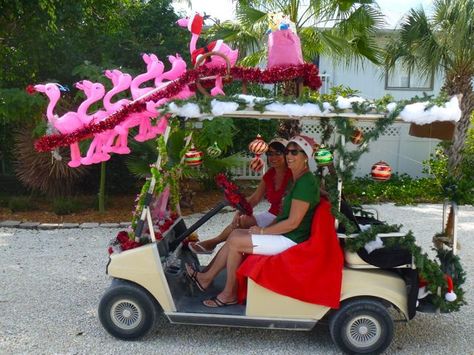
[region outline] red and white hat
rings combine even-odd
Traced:
[[[291,138],[288,142],[288,144],[293,143],[297,144],[305,153],[309,159],[311,159],[318,145],[315,140],[310,137],[301,135]]]
[[[203,27],[204,19],[200,14],[196,12],[195,14],[189,17],[188,24],[188,29],[191,33],[196,35],[200,35]]]

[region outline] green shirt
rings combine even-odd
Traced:
[[[307,172],[295,181],[291,187],[289,193],[284,197],[281,213],[276,218],[276,223],[289,218],[292,200],[298,200],[310,203],[310,205],[299,226],[295,229],[282,235],[298,243],[300,243],[308,239],[310,234],[312,220],[315,208],[319,202],[320,198],[319,181],[311,172]]]

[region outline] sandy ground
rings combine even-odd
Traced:
[[[142,340],[133,342],[120,341],[110,336],[102,327],[97,316],[97,305],[110,280],[105,274],[108,241],[119,231],[114,229],[64,230],[45,231],[12,229],[3,228],[0,232],[0,354],[223,354],[335,354],[340,353],[332,343],[327,327],[320,325],[310,332],[296,332],[269,330],[216,328],[168,324],[164,319],[155,333]],[[471,305],[474,299],[473,283],[470,276],[474,273],[474,207],[460,207],[459,236],[462,247],[460,253],[468,278],[464,287],[468,304],[460,312],[443,315],[418,314],[410,323],[396,323],[394,339],[387,354],[473,354],[474,311]],[[430,249],[432,235],[440,231],[442,207],[438,205],[425,205],[397,207],[391,204],[377,206],[383,219],[391,223],[402,223],[406,228],[414,231],[419,243],[426,251]],[[211,237],[232,219],[232,213],[223,213],[217,215],[198,231],[202,239]],[[187,219],[188,225],[199,217],[194,215]]]

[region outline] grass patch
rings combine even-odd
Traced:
[[[53,207],[53,212],[58,215],[66,215],[79,212],[85,209],[87,207],[81,202],[75,198],[68,198],[60,197],[62,198],[57,198],[53,200],[52,209]]]
[[[23,196],[19,196],[17,197],[13,197],[9,198],[8,203],[8,207],[13,213],[18,212],[33,211],[38,209],[38,205],[37,204],[34,200],[29,197]]]

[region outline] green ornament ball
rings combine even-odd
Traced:
[[[330,150],[329,150],[325,148],[321,148],[315,153],[314,157],[316,162],[319,166],[323,166],[330,165],[333,161],[333,155]]]
[[[222,151],[219,147],[217,143],[218,142],[214,142],[214,144],[207,148],[207,153],[209,157],[215,158],[219,157],[222,153]]]

